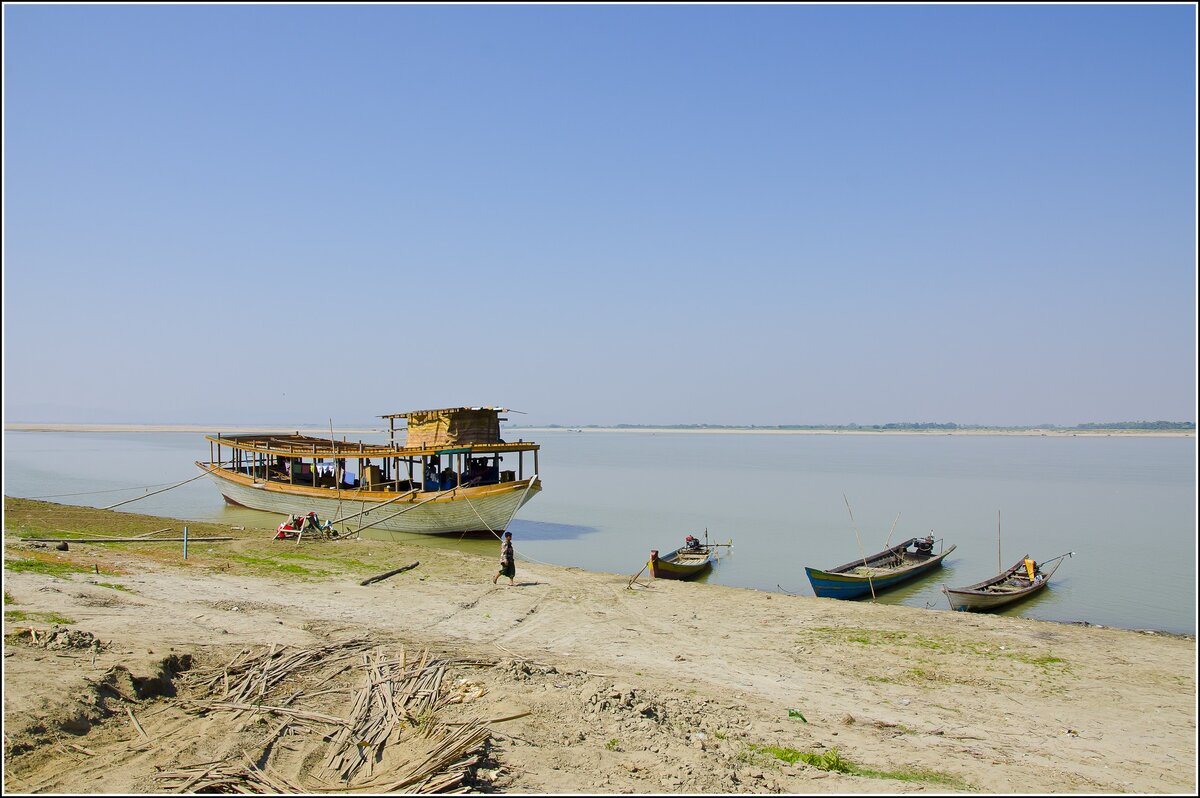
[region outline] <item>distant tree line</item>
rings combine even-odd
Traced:
[[[1144,421],[1132,422],[1090,423],[1077,425],[1075,429],[1085,430],[1090,429],[1115,429],[1138,430],[1193,430],[1197,427],[1194,422]]]
[[[604,428],[627,429],[681,429],[776,430],[899,430],[903,431],[938,430],[1002,430],[1017,431],[1043,429],[1091,431],[1098,430],[1196,430],[1196,422],[1146,421],[1130,421],[1126,422],[1086,423],[1073,426],[1061,426],[1054,424],[1027,426],[962,425],[951,422],[892,422],[884,424],[864,425],[853,423],[845,425],[731,425],[709,424],[660,424],[572,425],[550,424],[541,426],[552,429],[599,429]]]

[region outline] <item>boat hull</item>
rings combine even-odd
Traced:
[[[986,594],[966,593],[945,588],[942,590],[947,596],[951,609],[956,611],[983,612],[994,610],[1015,604],[1037,594],[1047,585],[1046,581],[1042,583],[1024,591],[1005,594]]]
[[[664,556],[648,561],[648,567],[652,578],[683,580],[695,578],[711,569],[714,558],[714,554],[711,550],[704,552],[702,561],[690,561],[698,559],[692,551],[682,555],[679,549]]]
[[[808,567],[805,570],[816,596],[825,598],[852,599],[885,591],[929,572],[941,566],[943,559],[955,549],[956,545],[952,545],[945,551],[891,572],[869,578],[861,575],[829,571]]]
[[[1057,563],[1048,572],[1042,575],[1042,579],[1027,586],[1008,590],[996,591],[995,587],[1017,576],[1017,582],[1021,581],[1019,574],[1024,565],[1024,557],[1017,564],[1003,573],[984,582],[964,588],[951,589],[943,586],[942,591],[946,595],[952,611],[985,612],[1007,607],[1025,600],[1039,593],[1049,585],[1050,578],[1061,563]]]
[[[356,491],[342,491],[339,498],[332,489],[312,489],[274,483],[255,482],[245,477],[196,463],[208,475],[227,502],[262,511],[292,515],[316,511],[321,518],[335,520],[352,515],[344,524],[350,531],[364,526],[362,537],[388,539],[395,533],[418,534],[457,534],[474,532],[503,531],[515,513],[541,489],[540,479],[535,478],[475,488],[460,489],[436,498],[425,492],[384,505],[396,494],[376,493],[366,498]]]

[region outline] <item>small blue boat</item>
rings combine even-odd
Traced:
[[[924,538],[913,538],[883,551],[828,570],[806,567],[805,569],[816,596],[829,598],[850,599],[879,593],[941,566],[943,559],[955,549],[957,545],[952,545],[937,555],[932,553],[932,537]],[[908,551],[910,546],[917,547],[915,551]]]

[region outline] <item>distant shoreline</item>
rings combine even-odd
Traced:
[[[926,430],[904,429],[772,429],[752,428],[592,427],[505,427],[506,432],[650,433],[657,434],[741,434],[774,435],[973,436],[1116,437],[1195,438],[1195,430],[1139,430],[1117,429],[1074,430],[1064,429],[934,429]],[[319,428],[299,426],[224,427],[220,426],[180,425],[34,423],[9,423],[4,426],[5,431],[52,432],[177,432],[212,434],[218,433],[266,433],[285,434],[303,432],[319,437],[328,431]],[[383,428],[335,428],[335,434],[379,434],[388,432]]]
[[[745,428],[680,428],[664,427],[660,428],[644,427],[628,428],[602,427],[522,427],[507,429],[522,432],[575,432],[624,433],[738,434],[795,435],[856,435],[889,436],[909,435],[920,436],[1035,436],[1058,437],[1086,436],[1155,437],[1195,437],[1195,430],[1103,430],[1027,429],[962,429],[950,430],[938,429],[926,430],[904,429],[767,429]]]

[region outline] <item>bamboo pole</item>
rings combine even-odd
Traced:
[[[361,512],[333,520],[331,523],[340,523],[357,517],[371,511],[396,502],[418,492],[416,488],[405,493],[361,511]]]
[[[99,509],[108,510],[152,496],[170,490],[201,478],[207,475],[207,473],[201,473],[201,474],[170,486],[135,498],[119,502]]]
[[[23,541],[55,543],[59,542],[76,543],[144,543],[179,542],[186,540],[197,542],[227,541],[237,539],[233,537],[186,537],[157,538],[151,539],[142,537],[124,538],[19,538]]]
[[[998,555],[998,572],[1003,572],[1004,568],[1003,564],[1003,560],[1001,552],[1000,519],[1000,511],[998,508],[997,515],[997,533]]]
[[[876,600],[876,596],[873,585],[873,579],[869,569],[863,548],[861,542],[861,538],[847,498],[845,494],[842,494],[847,507],[855,532],[859,550],[863,560],[864,568],[868,569],[867,577],[872,596],[872,601]]]
[[[381,523],[438,498],[445,494],[454,492],[457,488],[451,488],[440,492],[431,497],[404,508],[397,512],[384,517],[364,526],[359,526],[357,531],[359,532]]]
[[[890,548],[890,541],[895,528],[901,513],[898,511],[896,518],[895,518],[884,547],[885,549]]]

